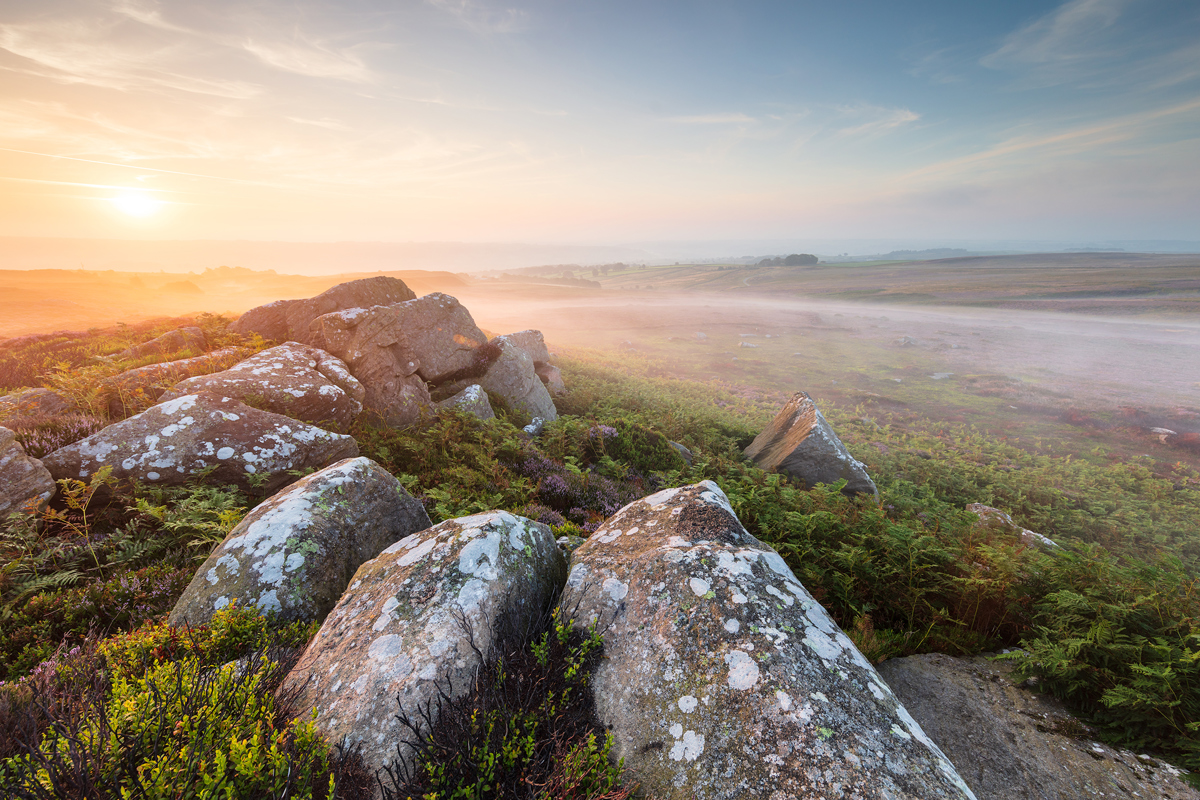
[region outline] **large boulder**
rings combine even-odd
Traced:
[[[108,413],[115,418],[144,409],[158,401],[164,393],[180,381],[194,376],[214,373],[228,368],[247,357],[249,350],[239,347],[232,347],[189,358],[152,364],[126,371],[102,381],[101,392],[107,399]]]
[[[57,488],[54,479],[41,461],[27,455],[12,430],[0,426],[0,520],[27,507],[44,505],[54,494]]]
[[[158,405],[46,456],[43,462],[54,478],[86,479],[104,466],[111,466],[113,477],[180,485],[201,471],[214,469],[208,480],[216,483],[233,482],[248,488],[250,475],[270,475],[262,488],[269,492],[295,480],[287,471],[318,468],[359,454],[354,438],[330,432],[281,415],[255,409],[231,398],[205,393],[184,395]]]
[[[980,800],[1074,800],[1081,797],[1145,797],[1200,800],[1200,793],[1179,779],[1179,771],[1158,760],[1094,742],[1087,727],[1070,715],[1056,699],[1024,690],[1010,679],[1011,665],[982,657],[954,658],[936,653],[888,660],[878,670],[929,736],[941,746]]]
[[[507,334],[493,338],[492,343],[497,344],[502,340],[527,353],[534,363],[535,373],[553,397],[565,394],[566,390],[559,368],[550,363],[551,356],[540,331],[533,329],[528,329],[511,334]]]
[[[503,618],[524,618],[526,626],[545,612],[565,577],[566,563],[548,526],[502,512],[491,512],[450,520],[391,545],[376,558],[364,563],[281,688],[294,698],[301,715],[315,708],[317,727],[327,740],[357,749],[372,775],[400,760],[411,769],[413,752],[400,741],[409,733],[396,718],[401,712],[417,723],[425,712],[437,720],[439,692],[453,698],[471,691],[480,662]]]
[[[878,496],[878,490],[862,463],[853,458],[811,398],[803,391],[793,396],[773,420],[744,451],[746,456],[764,470],[780,472],[797,479],[810,488],[818,484],[832,484],[844,478],[847,482],[842,491],[849,495],[863,493]]]
[[[204,333],[200,327],[191,326],[170,331],[156,338],[129,348],[116,354],[117,359],[136,359],[151,355],[176,353],[186,350],[202,352],[207,348],[207,341]]]
[[[372,460],[360,457],[339,462],[304,478],[253,509],[205,561],[170,614],[171,625],[205,625],[215,613],[235,600],[287,621],[322,619],[336,604],[358,567],[398,540],[432,525],[421,503],[410,495],[393,476]]]
[[[229,327],[231,331],[244,335],[256,333],[264,338],[281,341],[292,340],[324,348],[318,332],[310,329],[311,323],[322,315],[341,310],[391,304],[413,299],[416,295],[399,279],[383,276],[378,276],[339,284],[312,298],[276,301],[247,311]]]
[[[74,403],[49,389],[35,388],[0,397],[0,420],[15,416],[33,417],[59,416],[72,413],[76,408]]]
[[[233,398],[262,409],[335,430],[345,430],[361,411],[365,390],[341,360],[321,349],[295,342],[288,343],[262,351],[224,371],[183,380],[159,399],[167,400],[187,394],[207,392]]]
[[[934,799],[973,797],[951,763],[913,720],[867,660],[798,581],[780,556],[743,529],[718,485],[708,481],[693,486],[665,490],[628,505],[604,523],[574,552],[561,606],[574,614],[577,626],[596,625],[605,647],[592,679],[597,715],[614,739],[614,752],[649,796],[703,800],[750,797],[798,798],[841,797]]]
[[[476,325],[468,310],[455,298],[443,293],[433,293],[410,301],[393,305],[405,349],[418,363],[417,373],[426,381],[433,384],[441,383],[454,373],[470,368],[474,362],[474,351],[488,339]]]
[[[372,417],[394,427],[407,427],[417,422],[430,406],[431,398],[425,382],[417,373],[421,362],[405,345],[399,314],[390,306],[375,306],[370,308],[354,308],[325,315],[314,321],[314,329],[328,351],[347,363],[352,373],[365,389],[363,402],[365,411]]]

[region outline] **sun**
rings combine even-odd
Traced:
[[[125,193],[111,198],[111,202],[121,211],[132,216],[141,217],[148,217],[158,212],[164,204],[160,201],[147,195],[134,193]]]

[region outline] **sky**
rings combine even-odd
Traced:
[[[1200,239],[1200,3],[1190,0],[951,1],[575,0],[372,0],[329,2],[6,0],[0,7],[0,236],[311,241],[434,241],[611,244],[653,240],[693,241],[818,238],[1027,239]]]

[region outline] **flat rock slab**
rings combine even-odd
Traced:
[[[55,480],[42,462],[27,455],[12,430],[0,426],[0,520],[31,505],[38,506],[44,505],[56,492]]]
[[[808,488],[821,484],[833,484],[842,479],[848,481],[842,491],[849,495],[864,493],[878,497],[878,490],[862,463],[853,458],[811,398],[803,391],[793,396],[773,420],[745,450],[745,455],[763,470],[780,472],[799,480]]]
[[[939,654],[926,654],[884,661],[878,671],[927,732],[951,759],[980,800],[1075,800],[1093,797],[1132,797],[1200,800],[1200,793],[1179,779],[1179,771],[1162,761],[1091,741],[1086,730],[1054,698],[1024,690],[1010,681],[1011,665],[982,657],[955,658]]]
[[[506,614],[534,620],[550,605],[565,576],[566,562],[548,526],[504,512],[491,512],[450,520],[397,542],[363,565],[283,685],[282,692],[296,692],[296,706],[303,717],[309,708],[317,709],[316,727],[331,742],[360,747],[365,766],[373,774],[401,758],[411,766],[411,749],[396,747],[409,732],[396,720],[401,709],[414,720],[442,691],[453,698],[471,690],[481,654],[490,650],[491,633]]]
[[[162,396],[162,401],[202,391],[233,398],[258,408],[338,431],[346,430],[361,411],[366,389],[353,376],[344,362],[324,350],[295,341],[262,351],[224,371],[186,379]]]
[[[604,654],[592,677],[597,714],[614,738],[614,752],[647,794],[661,798],[724,800],[735,798],[972,798],[952,764],[914,721],[866,659],[797,580],[780,555],[744,530],[717,484],[707,481],[693,486],[665,490],[624,507],[572,554],[570,576],[560,604],[582,625],[595,624],[604,639]]]
[[[105,465],[111,466],[113,477],[180,485],[201,471],[216,467],[208,481],[216,483],[233,482],[249,488],[248,475],[271,475],[264,488],[270,492],[296,480],[288,471],[322,467],[359,454],[354,438],[334,433],[276,414],[255,409],[233,399],[207,393],[185,395],[160,404],[46,456],[42,461],[56,479],[71,478],[85,480]]]
[[[280,341],[290,340],[324,347],[319,331],[311,329],[312,322],[320,316],[340,310],[403,302],[414,298],[415,294],[399,279],[383,276],[378,276],[339,284],[312,298],[276,301],[247,311],[229,327],[231,331],[244,335],[256,333],[264,338]]]
[[[186,350],[191,350],[195,352],[202,352],[207,349],[207,340],[201,328],[194,326],[190,326],[170,331],[156,338],[129,348],[117,354],[116,358],[127,359],[138,359],[149,355],[175,353]]]
[[[211,554],[197,573],[170,614],[171,625],[205,625],[215,613],[237,599],[242,606],[253,606],[284,621],[323,619],[335,605],[360,565],[378,555],[385,547],[432,524],[420,501],[412,497],[389,472],[369,458],[359,457],[338,462],[304,478],[253,509]]]
[[[51,390],[43,388],[36,388],[0,397],[0,420],[16,416],[58,416],[71,413],[76,410],[75,404]]]

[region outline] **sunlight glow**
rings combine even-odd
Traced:
[[[163,203],[157,199],[141,194],[127,193],[111,198],[111,201],[118,209],[127,214],[138,217],[147,217],[159,211]]]

